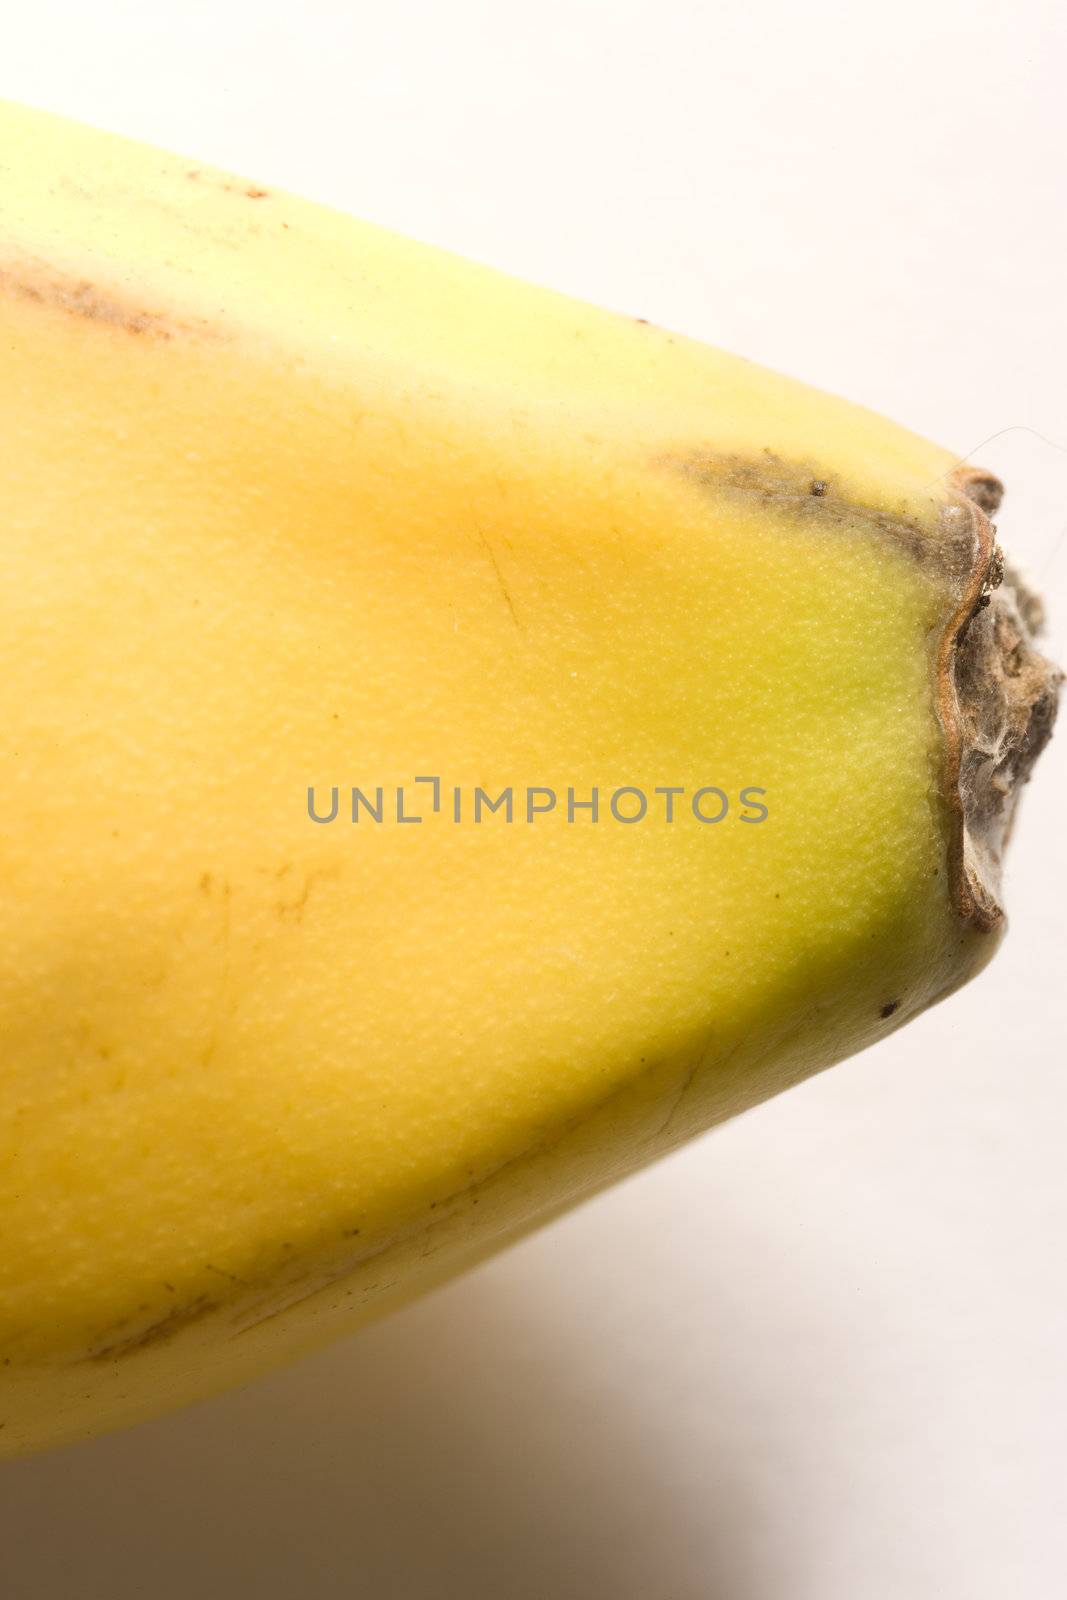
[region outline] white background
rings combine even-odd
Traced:
[[[12,1600],[361,1596],[405,1600],[1053,1600],[1067,1592],[1067,1191],[1063,1030],[1066,734],[1061,733],[1026,798],[1007,887],[1014,928],[994,967],[970,989],[868,1053],[711,1135],[418,1306],[261,1385],[122,1435],[0,1471],[0,1555]],[[877,408],[1001,473],[1011,489],[999,527],[1013,553],[1048,593],[1061,659],[1067,623],[1066,37],[1060,0],[776,3],[417,0],[344,4],[72,4],[40,0],[4,16],[0,93],[92,121],[305,193],[556,287],[706,338]]]

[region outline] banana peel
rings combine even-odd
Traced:
[[[997,481],[877,415],[640,320],[596,309],[260,185],[35,111],[0,106],[0,764],[6,797],[0,875],[0,1452],[41,1448],[137,1420],[248,1377],[397,1305],[696,1134],[872,1043],[961,985],[985,964],[1002,936],[1001,861],[1018,794],[1052,728],[1059,676],[1034,645],[1040,610],[997,547]]]

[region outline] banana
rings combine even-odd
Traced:
[[[41,113],[0,109],[0,486],[0,758],[6,811],[0,846],[0,1450],[35,1449],[127,1423],[244,1379],[396,1305],[688,1138],[875,1041],[960,985],[986,962],[1002,933],[999,863],[1016,796],[1052,726],[1059,675],[1034,649],[1038,604],[1004,567],[991,522],[996,480],[878,416],[646,322],[590,307],[254,183]]]

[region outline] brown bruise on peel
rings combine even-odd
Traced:
[[[932,663],[934,700],[942,738],[940,785],[949,825],[948,872],[954,909],[964,925],[984,934],[996,930],[1005,920],[999,900],[1002,858],[1020,792],[1052,732],[1063,674],[1034,648],[1043,621],[1040,603],[1005,564],[991,520],[1004,493],[997,477],[976,467],[959,467],[951,473],[935,536],[921,521],[851,500],[822,465],[787,460],[768,448],[752,457],[703,451],[659,457],[655,465],[670,468],[723,495],[780,508],[802,518],[848,530],[858,526],[891,541],[933,577],[951,607],[939,625]]]
[[[654,464],[680,471],[703,486],[726,496],[783,510],[801,519],[814,521],[823,527],[840,526],[844,531],[855,530],[857,525],[891,541],[944,584],[945,580],[963,590],[971,580],[975,559],[975,536],[968,516],[944,519],[939,540],[932,541],[928,526],[916,518],[871,506],[849,495],[845,485],[821,463],[791,461],[767,447],[753,456],[697,451],[684,457],[662,456]]]
[[[183,321],[162,312],[141,308],[124,300],[120,295],[89,280],[61,272],[46,262],[32,257],[0,264],[0,291],[14,299],[61,311],[79,319],[157,341],[168,341],[177,336],[217,337],[217,331],[206,321]]]

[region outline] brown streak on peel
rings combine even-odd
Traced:
[[[207,1295],[201,1295],[184,1306],[177,1307],[148,1326],[132,1334],[115,1339],[93,1350],[86,1359],[96,1363],[116,1361],[164,1341],[205,1317],[218,1308],[219,1301]]]
[[[946,524],[942,539],[934,544],[925,525],[913,518],[883,510],[847,496],[823,463],[790,461],[767,447],[755,457],[699,450],[684,457],[673,455],[660,457],[657,464],[679,470],[708,488],[741,497],[744,501],[776,506],[801,518],[817,520],[820,524],[853,527],[858,522],[891,539],[922,566],[936,567],[938,574],[960,584],[969,582],[973,558],[973,535],[965,517],[958,528]]]
[[[213,177],[216,187],[225,192],[232,193],[239,193],[248,198],[256,200],[269,198],[270,191],[256,184],[243,184],[230,180],[224,176],[209,174],[209,182]],[[190,169],[185,172],[185,177],[192,181],[199,181],[204,175],[202,169]]]
[[[0,267],[0,291],[20,300],[54,308],[86,321],[116,328],[133,335],[167,342],[176,335],[209,335],[215,332],[207,323],[195,324],[181,321],[164,313],[135,308],[88,280],[64,275],[41,261],[29,259]]]

